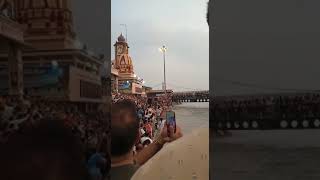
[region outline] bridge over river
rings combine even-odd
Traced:
[[[208,90],[206,91],[192,91],[178,92],[174,92],[172,97],[172,101],[175,102],[209,102],[210,98],[209,92]]]
[[[301,93],[264,95],[254,96],[214,97],[214,102],[210,102],[210,126],[215,129],[235,130],[284,129],[320,129],[320,93],[317,92],[313,93]]]

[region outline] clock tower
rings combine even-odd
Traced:
[[[130,56],[129,55],[129,47],[127,41],[123,36],[122,34],[118,37],[118,41],[114,44],[115,50],[115,68],[118,69],[118,70],[120,74],[126,74],[131,75],[129,74],[134,74],[133,68],[133,64]]]

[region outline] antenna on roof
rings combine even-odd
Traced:
[[[120,24],[120,26],[124,26],[126,31],[126,42],[128,42],[127,31],[127,25],[125,24]]]

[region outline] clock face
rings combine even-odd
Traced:
[[[122,54],[123,52],[123,46],[121,45],[120,44],[117,48],[117,50],[118,54]]]

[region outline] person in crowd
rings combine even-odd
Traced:
[[[132,153],[135,143],[140,140],[139,134],[139,120],[136,108],[136,104],[130,100],[122,100],[112,105],[111,116],[111,158],[111,165],[110,176],[112,180],[129,180],[139,167],[149,160],[152,157],[161,149],[165,143],[174,141],[182,136],[181,130],[178,126],[175,134],[173,131],[173,127],[169,127],[170,136],[167,129],[163,129],[159,135],[154,141],[135,155]]]
[[[143,136],[141,139],[141,143],[143,147],[146,147],[153,142],[151,138],[147,136]]]
[[[87,163],[89,173],[90,177],[91,180],[102,180],[103,178],[103,174],[102,172],[104,168],[105,170],[106,160],[106,159],[102,152],[99,152],[100,148],[96,148],[95,151],[95,153],[91,155]]]
[[[153,131],[150,118],[149,117],[145,124],[145,128],[146,132],[147,133],[149,137],[153,137]]]
[[[23,133],[18,133],[11,136],[9,140],[5,143],[0,144],[0,167],[1,171],[0,175],[0,179],[14,180],[29,179],[49,180],[53,179],[66,180],[84,180],[89,179],[85,165],[85,160],[83,157],[83,147],[78,139],[69,129],[65,127],[62,121],[55,119],[44,119],[35,127],[31,127],[28,129],[24,129]]]

